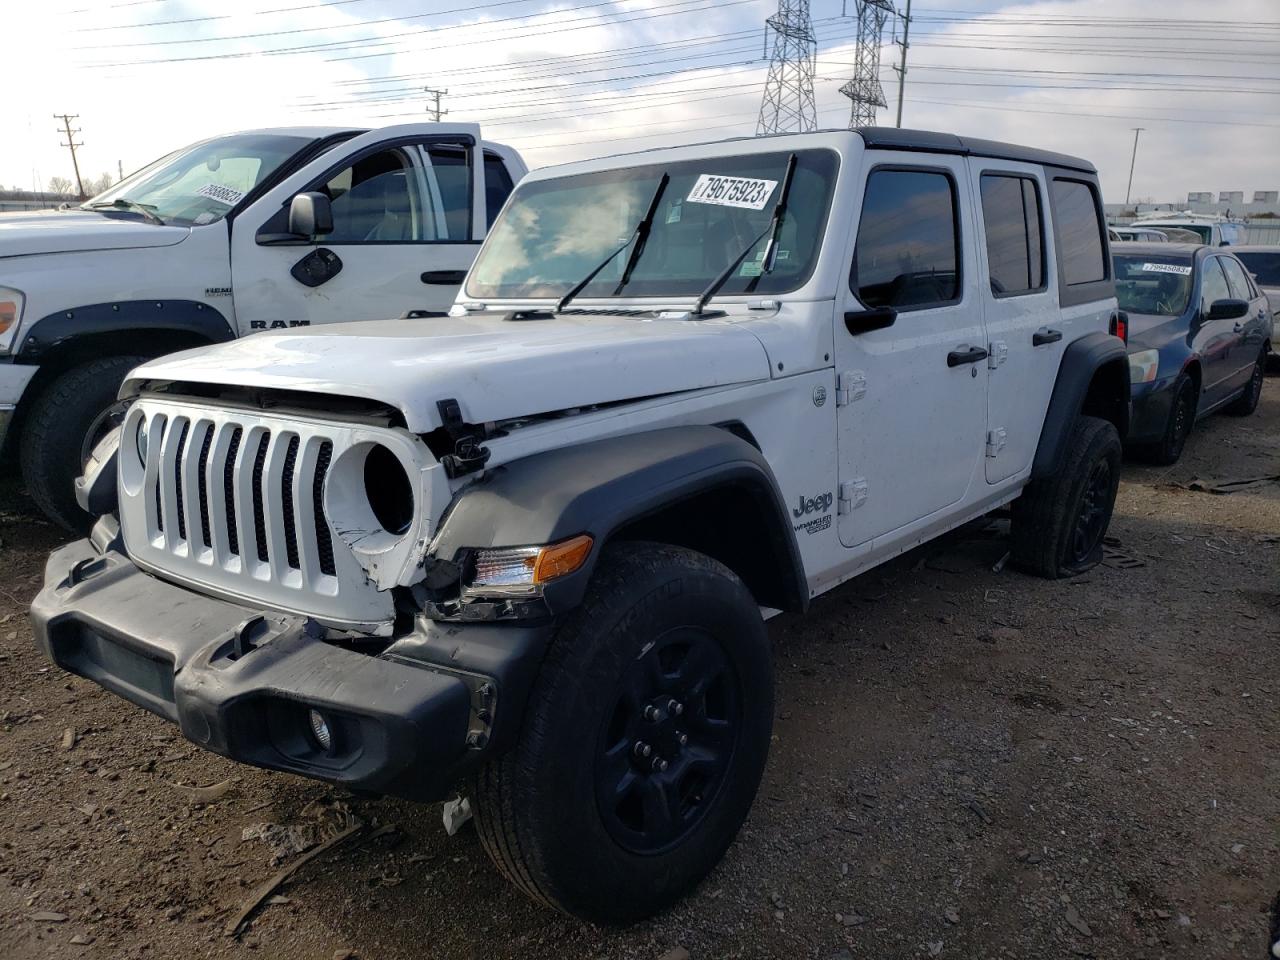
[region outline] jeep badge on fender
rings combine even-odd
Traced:
[[[772,739],[774,669],[763,611],[804,613],[812,598],[928,539],[1002,507],[1011,511],[1011,563],[1048,579],[1077,575],[1099,562],[1117,488],[1130,391],[1125,343],[1107,332],[1116,301],[1094,166],[1070,156],[941,133],[871,129],[783,135],[647,151],[540,169],[517,186],[472,265],[449,315],[267,333],[145,363],[124,381],[122,421],[98,445],[77,490],[101,516],[91,536],[55,551],[31,614],[37,641],[54,662],[171,721],[201,746],[236,760],[357,790],[429,802],[464,793],[487,855],[535,901],[598,923],[629,923],[669,907],[713,870],[750,812]]]

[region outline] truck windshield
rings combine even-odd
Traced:
[[[211,223],[221,219],[251,190],[278,169],[284,162],[314,140],[307,137],[267,134],[237,134],[202,142],[170,154],[140,170],[84,204],[85,209],[103,210],[107,209],[148,211],[162,222],[189,226]]]
[[[1120,309],[1130,313],[1173,317],[1181,315],[1187,306],[1193,282],[1193,266],[1190,258],[1131,254],[1113,256],[1118,304]]]
[[[664,173],[670,176],[639,257],[616,256],[578,293],[576,298],[698,296],[768,224],[791,155],[790,151],[712,158],[595,172],[521,184],[500,217],[468,278],[466,294],[475,298],[560,298],[575,287],[597,264],[624,243],[645,214]],[[720,294],[778,294],[799,288],[812,273],[825,227],[838,166],[837,154],[824,148],[797,152],[797,164],[771,272],[762,270],[768,237],[757,242],[721,289]],[[632,270],[625,284],[621,282],[629,261]]]

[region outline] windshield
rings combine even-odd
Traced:
[[[1254,276],[1258,285],[1275,287],[1280,285],[1280,251],[1273,252],[1263,251],[1249,251],[1243,252],[1237,251],[1236,256]]]
[[[1165,316],[1179,316],[1186,309],[1191,293],[1193,268],[1190,258],[1129,254],[1113,256],[1118,304],[1120,309],[1130,313]]]
[[[1155,228],[1164,231],[1174,229],[1191,233],[1198,237],[1200,242],[1207,243],[1210,241],[1212,226],[1205,224],[1180,223],[1176,225],[1155,225]]]
[[[645,214],[663,173],[670,175],[648,237],[625,285],[620,283],[629,256],[617,255],[579,292],[579,298],[614,297],[698,296],[769,223],[791,152],[776,152],[694,160],[577,175],[521,184],[493,229],[469,277],[466,295],[477,298],[559,298],[572,289],[615,249],[626,243]],[[762,264],[769,238],[758,240],[719,292],[777,294],[799,288],[810,276],[819,251],[838,165],[837,154],[827,150],[796,151],[797,162],[772,271],[764,273]]]
[[[202,142],[167,155],[85,203],[84,208],[116,207],[126,209],[127,203],[141,206],[165,222],[188,226],[211,223],[221,219],[251,190],[274,172],[288,159],[313,141],[306,137],[265,134],[238,134]]]

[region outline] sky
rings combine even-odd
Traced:
[[[54,113],[78,113],[81,174],[127,173],[186,143],[234,130],[287,125],[381,125],[425,120],[426,86],[444,90],[445,121],[478,121],[486,138],[512,144],[536,167],[603,154],[754,133],[767,69],[764,20],[778,9],[773,0],[46,0],[9,5],[5,11],[0,186],[30,189],[73,174]],[[1280,5],[1274,0],[1239,0],[1211,5],[1199,0],[1064,0],[1012,4],[986,0],[913,0],[902,125],[1008,141],[1084,156],[1098,165],[1106,201],[1125,200],[1135,127],[1142,127],[1132,188],[1133,199],[1185,200],[1187,191],[1280,190]],[[818,44],[815,87],[819,127],[846,127],[850,103],[837,90],[852,74],[855,24],[835,0],[813,0],[811,12]],[[887,102],[877,122],[892,126],[897,102],[898,19],[884,37],[881,71]]]

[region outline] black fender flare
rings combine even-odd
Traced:
[[[236,333],[222,313],[210,305],[196,301],[171,299],[122,301],[84,305],[50,314],[37,320],[24,330],[16,357],[20,363],[38,363],[42,357],[66,343],[79,337],[136,331],[160,331],[195,335],[209,342],[221,342],[235,339]]]
[[[1123,397],[1114,397],[1118,431],[1122,439],[1127,435],[1129,420],[1129,381],[1127,348],[1123,340],[1111,334],[1094,331],[1070,343],[1064,351],[1042,429],[1031,473],[1033,479],[1054,475],[1061,467],[1073,424],[1082,411],[1095,375],[1102,367],[1119,362],[1123,369]]]
[[[801,556],[773,472],[760,451],[749,442],[721,427],[691,424],[596,440],[535,454],[495,467],[457,496],[443,518],[431,548],[436,558],[458,563],[469,549],[547,544],[585,533],[595,540],[589,558],[579,571],[547,585],[543,599],[553,615],[579,605],[602,548],[616,530],[679,502],[729,485],[749,492],[760,525],[759,549],[769,553],[786,582],[778,584],[787,609],[804,610],[809,597]]]

